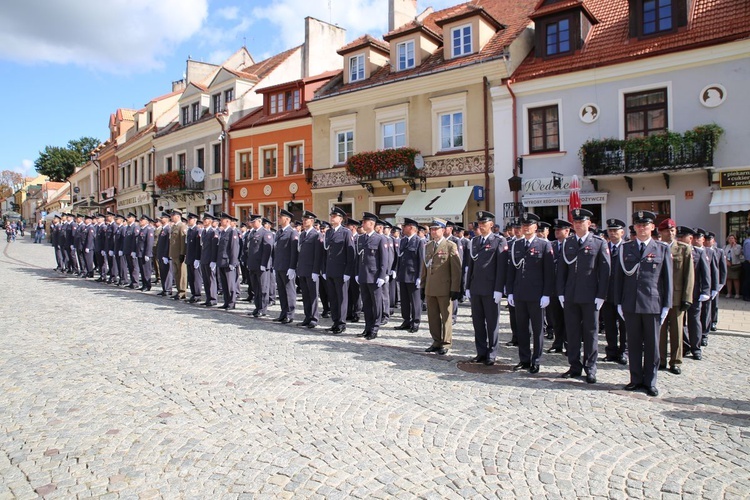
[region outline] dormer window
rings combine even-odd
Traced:
[[[470,54],[473,52],[472,47],[472,39],[471,24],[458,27],[451,29],[452,51],[452,57],[458,57],[464,55]]]
[[[571,24],[569,18],[565,18],[547,23],[545,27],[546,47],[546,55],[551,56],[570,52],[571,48],[570,26]]]
[[[200,103],[197,102],[192,104],[191,108],[192,116],[192,121],[194,122],[199,120],[200,116]]]
[[[224,92],[225,99],[225,103],[228,103],[234,100],[234,89],[229,89]]]
[[[269,95],[269,114],[273,114],[300,109],[301,104],[300,99],[300,90],[297,89]]]
[[[213,109],[214,113],[220,113],[222,112],[221,99],[221,93],[217,93],[212,96],[213,104]]]
[[[673,32],[677,29],[687,26],[690,9],[691,0],[629,0],[629,37],[650,37]]]
[[[364,54],[358,54],[360,55],[351,56],[349,59],[349,81],[353,82],[365,79]]]
[[[397,64],[398,71],[409,69],[415,67],[414,44],[413,39],[408,41],[397,44],[397,55],[398,59]]]
[[[188,124],[190,121],[189,107],[184,105],[181,109],[182,123],[183,126]]]
[[[649,35],[664,31],[670,31],[673,26],[672,0],[644,0],[642,10],[642,34]]]

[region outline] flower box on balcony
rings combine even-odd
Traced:
[[[164,191],[172,189],[180,188],[183,183],[183,177],[180,171],[171,171],[166,173],[155,176],[154,181],[158,188]]]
[[[348,173],[356,177],[361,180],[373,180],[415,176],[414,157],[420,153],[417,149],[403,147],[405,148],[390,149],[359,153],[349,158],[346,168]]]

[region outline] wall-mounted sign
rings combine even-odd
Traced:
[[[727,94],[725,87],[719,84],[709,84],[700,91],[699,99],[702,105],[709,108],[713,108],[722,104],[726,98]]]
[[[579,116],[582,122],[589,124],[594,122],[598,119],[599,113],[599,108],[597,104],[591,103],[586,103],[580,108],[579,112]]]
[[[743,188],[750,187],[750,169],[743,170],[729,170],[720,172],[720,186],[722,189]]]
[[[263,191],[266,196],[270,196],[271,192],[272,194],[272,189],[271,185],[268,185],[268,184],[264,186]]]
[[[240,196],[243,198],[247,197],[248,191],[246,187],[242,187],[240,190]]]

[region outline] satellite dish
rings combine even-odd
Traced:
[[[194,167],[191,171],[191,178],[196,182],[201,182],[204,180],[205,174],[204,170],[198,167]]]
[[[414,166],[417,170],[421,170],[423,169],[425,165],[423,156],[421,154],[417,154],[414,158]]]

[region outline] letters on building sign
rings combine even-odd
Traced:
[[[742,188],[750,187],[750,168],[745,170],[724,171],[720,172],[720,185],[721,189]]]

